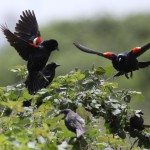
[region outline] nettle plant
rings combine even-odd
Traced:
[[[23,82],[27,74],[26,66],[16,66],[9,69],[17,74],[21,80],[19,84],[0,88],[0,134],[0,149],[41,149],[90,149],[125,149],[150,148],[150,131],[149,126],[144,125],[143,111],[130,108],[130,102],[133,98],[142,99],[143,97],[141,93],[135,91],[122,89],[122,90],[118,89],[118,84],[115,82],[110,82],[113,80],[106,80],[105,78],[111,75],[113,68],[109,67],[104,68],[100,67],[96,68],[93,65],[92,69],[84,71],[83,73],[77,68],[65,75],[56,77],[48,88],[41,90],[34,95],[30,95],[26,89]],[[84,135],[76,139],[76,135],[67,129],[64,123],[64,115],[59,113],[62,110],[67,108],[76,112],[85,119],[87,131]]]

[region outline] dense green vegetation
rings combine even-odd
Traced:
[[[73,46],[72,42],[79,42],[89,47],[103,52],[110,51],[119,52],[132,50],[131,49],[136,46],[141,46],[149,42],[150,42],[150,19],[149,21],[150,15],[140,16],[134,16],[123,19],[115,19],[108,16],[104,18],[99,19],[98,17],[93,19],[76,21],[68,21],[53,23],[49,22],[45,27],[40,28],[42,35],[43,39],[55,38],[59,41],[59,45],[60,51],[53,53],[50,60],[62,65],[57,71],[57,75],[63,75],[69,72],[72,68],[79,67],[83,71],[90,68],[93,63],[96,67],[101,66],[105,67],[111,65],[110,61],[93,55],[83,53],[78,50]],[[140,106],[139,109],[143,109],[146,117],[146,121],[150,124],[149,115],[148,117],[150,104],[149,99],[150,96],[149,91],[149,83],[150,69],[148,68],[134,72],[133,79],[127,80],[124,76],[111,80],[119,83],[119,88],[125,88],[137,90],[142,92],[145,98],[145,101],[141,101],[137,99],[136,102],[132,100],[132,105],[138,104]],[[10,66],[27,63],[21,60],[21,59],[12,47],[8,46],[1,50],[0,61],[0,66],[1,70],[0,77],[0,86],[15,84],[19,82],[18,78],[14,74],[9,72],[8,69]],[[144,55],[140,57],[140,60],[149,60],[149,56],[150,52],[148,50]]]
[[[130,107],[130,102],[135,98],[141,99],[143,98],[140,92],[118,88],[118,83],[114,82],[108,82],[107,80],[112,74],[111,67],[104,68],[100,67],[96,68],[94,66],[89,70],[82,72],[77,68],[65,75],[58,76],[48,88],[40,91],[35,95],[30,95],[22,83],[12,86],[1,87],[0,90],[0,130],[0,149],[13,150],[21,150],[36,149],[41,150],[72,149],[87,150],[114,149],[118,149],[122,150],[127,149],[137,150],[140,148],[150,148],[150,129],[144,125],[143,112],[140,110],[135,110]],[[61,110],[69,108],[79,113],[85,120],[88,131],[81,138],[76,138],[74,133],[71,132],[65,127],[63,117],[64,115],[59,113]],[[26,67],[23,66],[10,67],[10,71],[17,73],[20,79],[24,79],[27,74]],[[27,107],[23,107],[24,103],[31,102],[31,106]]]

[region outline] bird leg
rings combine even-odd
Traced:
[[[133,72],[131,70],[130,75],[131,79],[133,76]]]
[[[113,77],[119,76],[125,74],[122,72],[117,72]]]
[[[129,77],[127,73],[125,73],[125,76],[128,80],[129,78]]]

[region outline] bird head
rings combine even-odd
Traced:
[[[46,40],[42,42],[42,46],[43,44],[47,49],[51,51],[58,50],[59,50],[58,46],[58,42],[56,40],[52,39],[48,40]]]
[[[62,114],[62,113],[65,114],[63,118],[62,118],[63,120],[66,116],[71,110],[69,109],[64,109],[59,111],[55,114],[55,118],[56,117]]]
[[[120,54],[117,56],[117,60],[120,64],[121,63],[125,62],[127,56],[124,54]]]
[[[47,65],[46,68],[48,70],[53,70],[60,66],[62,66],[57,64],[53,62],[52,63]]]
[[[63,111],[62,109],[60,113],[64,113],[66,115],[72,110],[69,109],[64,109]]]

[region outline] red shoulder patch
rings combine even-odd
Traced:
[[[114,54],[110,52],[105,52],[107,53],[103,53],[103,56],[107,58],[113,58]]]
[[[40,36],[38,37],[37,37],[33,40],[33,44],[38,45],[42,42],[42,40]]]
[[[141,47],[136,47],[132,49],[132,53],[134,54],[138,53],[141,49]]]

